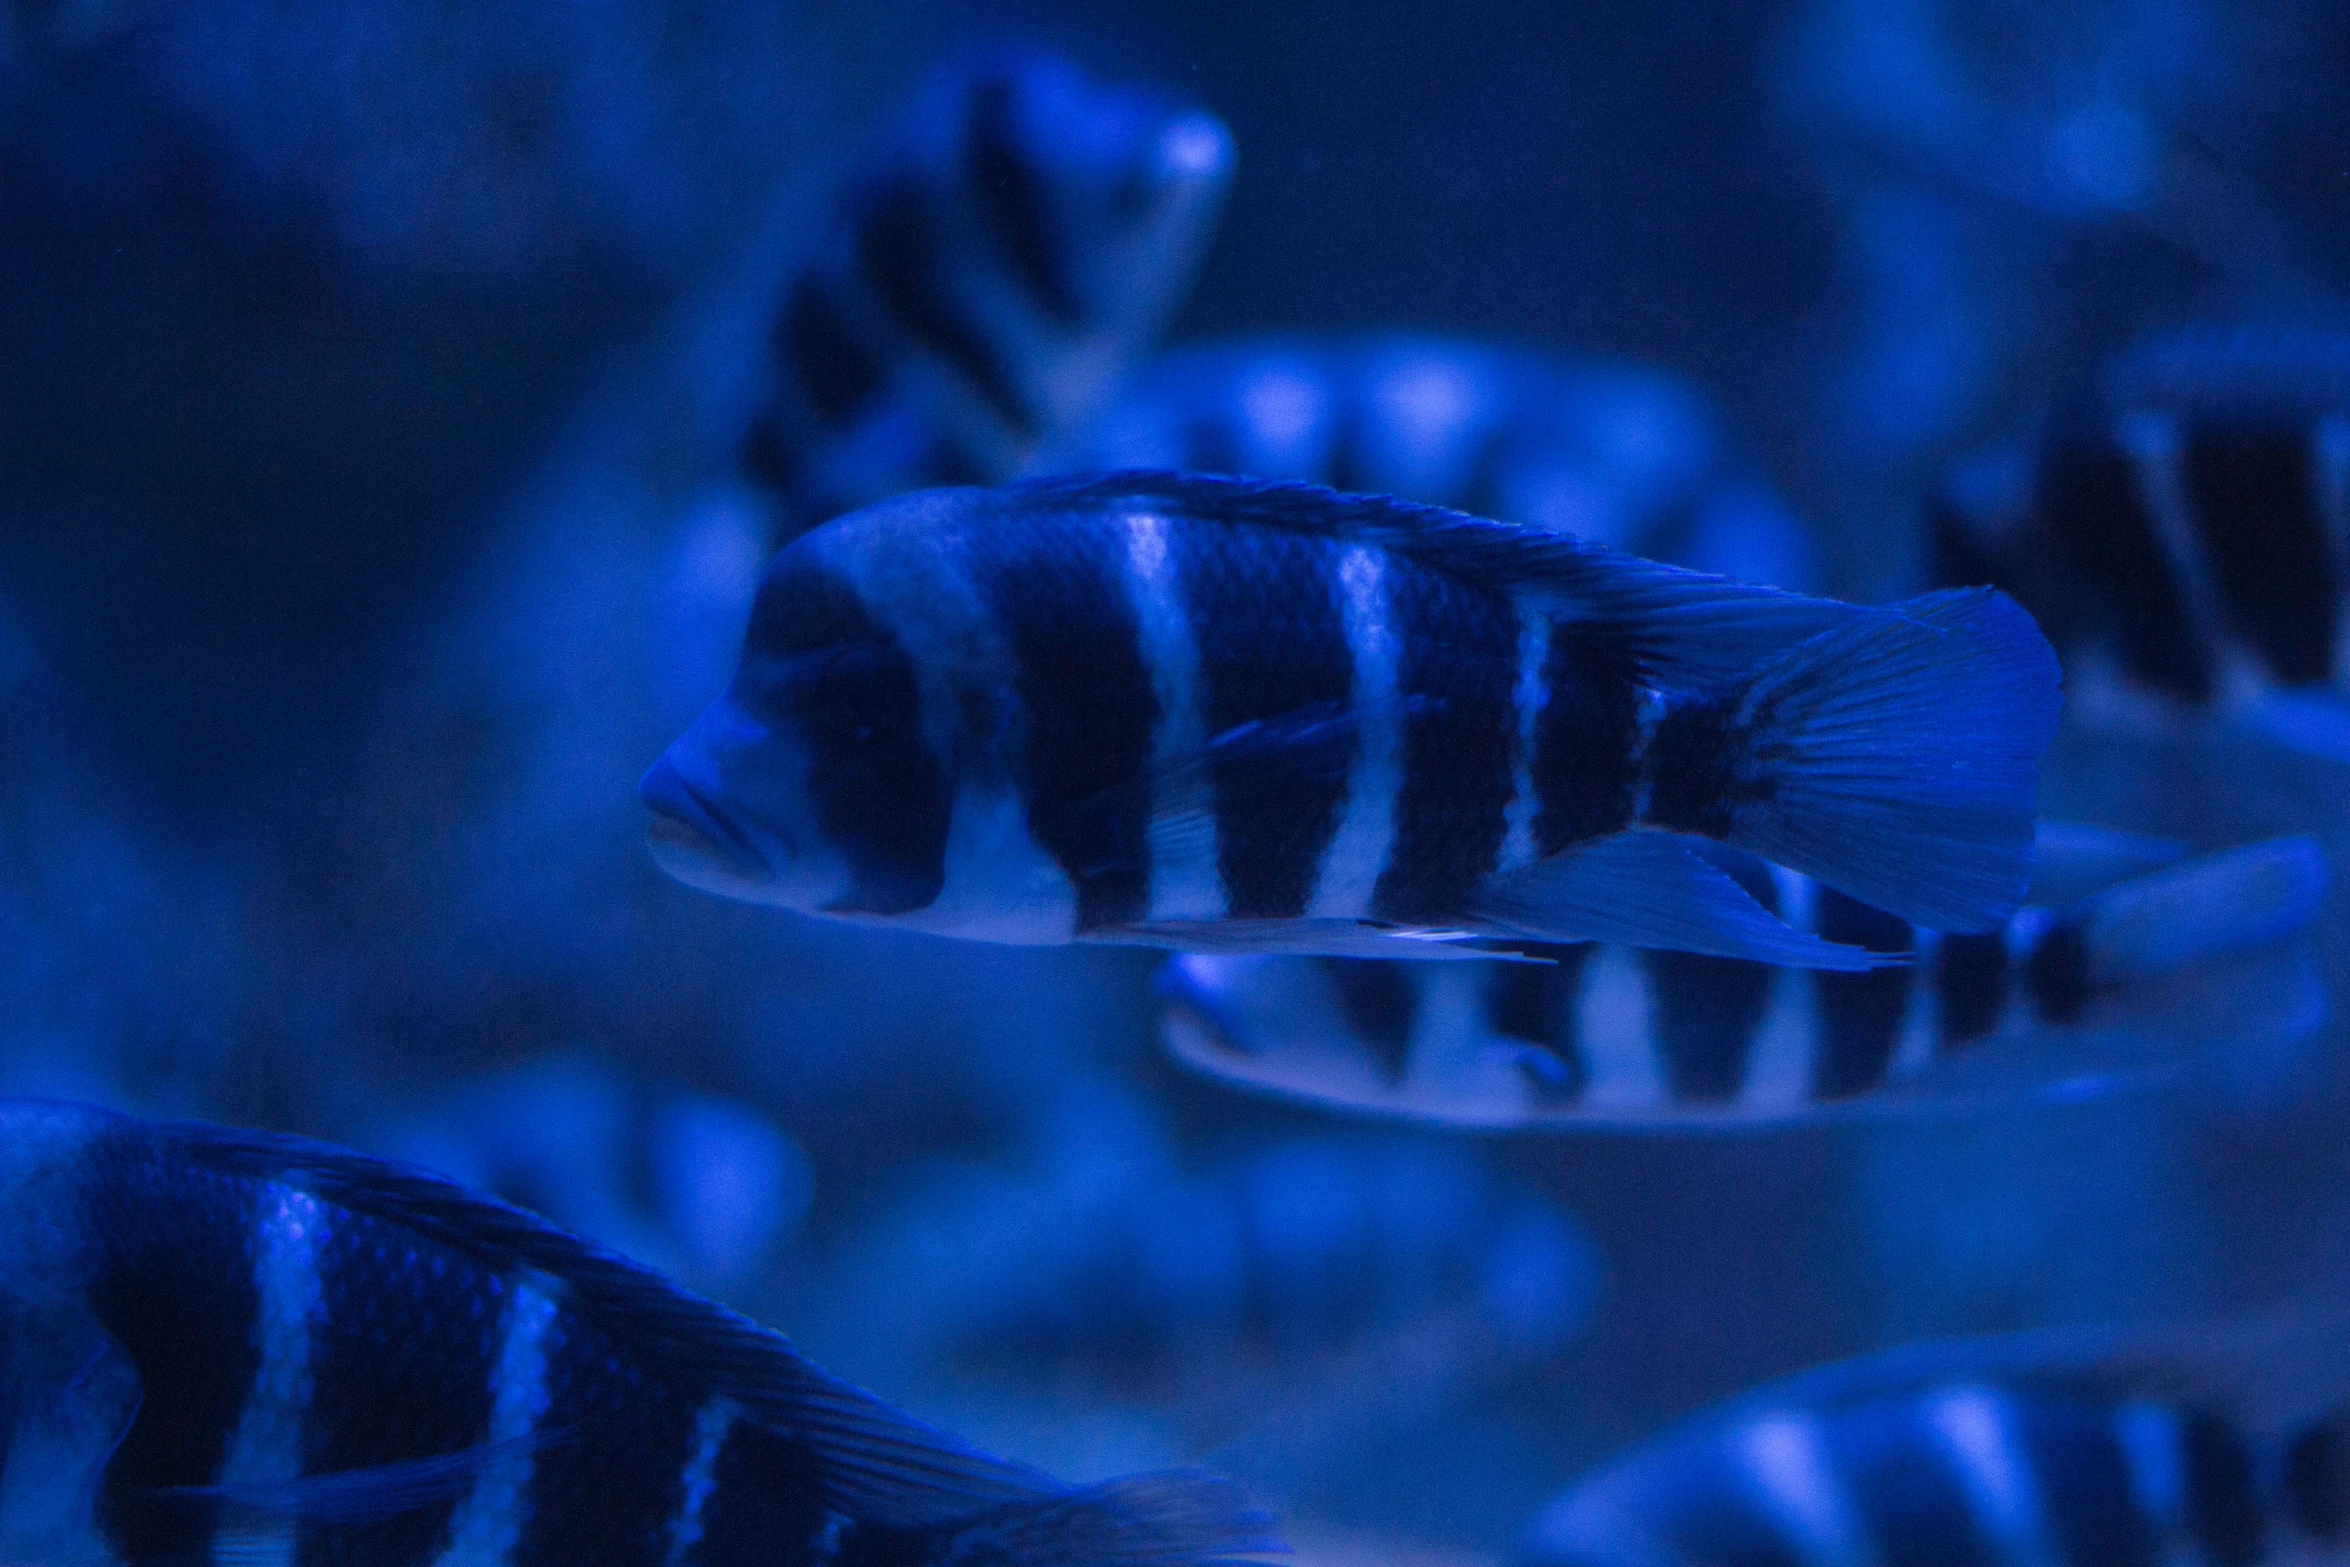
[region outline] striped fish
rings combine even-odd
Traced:
[[[1001,482],[1022,472],[1041,440],[1092,418],[1133,357],[1148,348],[1188,287],[1232,169],[1231,139],[1216,118],[1137,89],[1104,87],[1053,55],[990,56],[940,77],[845,190],[823,244],[781,289],[741,463],[747,478],[785,502],[784,537],[851,507],[925,485]]]
[[[430,1176],[297,1140],[138,1121],[89,1108],[11,1101],[0,1108],[0,1551],[5,1562],[156,1564],[187,1561],[521,1567],[525,1564],[858,1563],[1211,1563],[1280,1547],[1270,1525],[1221,1481],[1181,1472],[1075,1487],[969,1448],[824,1374],[780,1337],[522,1213]]]
[[[2098,1066],[2125,1073],[2172,1065],[2191,1044],[2307,1034],[2323,1019],[2327,998],[2311,952],[2294,940],[2312,924],[2327,885],[2325,862],[2314,840],[2295,836],[2149,870],[2161,841],[2045,825],[2036,897],[2067,878],[2049,860],[2133,867],[2139,873],[2057,908],[2035,902],[1994,932],[1943,936],[1749,857],[1729,860],[1729,874],[1801,929],[1911,959],[1908,965],[1855,974],[1793,970],[1698,955],[1601,946],[1556,949],[1556,964],[1410,965],[1338,959],[1178,956],[1160,976],[1162,1036],[1175,1059],[1216,1080],[1317,1105],[1464,1126],[1511,1128],[1767,1126],[1845,1109],[1910,1110],[1925,1102],[2084,1089]],[[2100,1056],[2073,1035],[2090,1028],[2122,1036]]]
[[[1991,454],[1956,469],[1933,513],[1942,580],[1997,583],[2015,593],[2050,627],[2077,685],[2100,702],[2152,695],[2191,707],[2250,708],[2322,690],[2335,699],[2350,686],[2350,336],[2194,330],[2158,340],[2116,361],[2091,407],[2057,423],[2036,446]],[[2335,705],[2336,727],[2350,727],[2350,715]]]
[[[1522,1538],[1517,1567],[1956,1567],[2252,1567],[2342,1560],[2350,1545],[2350,1416],[2298,1389],[2262,1388],[2263,1379],[2214,1362],[2234,1346],[2196,1344],[2185,1336],[2142,1349],[2117,1330],[1921,1343],[1817,1370],[1699,1415],[1585,1476],[1540,1510]],[[2339,1346],[2320,1346],[2293,1370],[2307,1379],[2309,1359],[2334,1360]]]
[[[1366,956],[1461,956],[1461,939],[1606,940],[1824,967],[1875,968],[1881,958],[1791,929],[1690,846],[1718,838],[1941,930],[1987,930],[2020,902],[2030,857],[2035,766],[2056,725],[2056,668],[2044,640],[2011,601],[1989,590],[1938,595],[1887,611],[1809,599],[1656,565],[1544,531],[1313,487],[1162,474],[1118,474],[906,496],[836,520],[783,550],[764,579],[735,681],[643,779],[656,858],[690,884],[787,908],[1008,942],[1111,941],[1184,948]]]
[[[1733,466],[1713,412],[1693,386],[1661,371],[1633,364],[1576,360],[1454,336],[1382,332],[1276,335],[1188,345],[1146,362],[1093,428],[1038,460],[1049,471],[1152,468],[1304,481],[1344,491],[1391,493],[1419,502],[1550,529],[1637,554],[1774,586],[1809,592],[1820,574],[1806,527],[1767,488]]]

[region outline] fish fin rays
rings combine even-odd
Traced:
[[[577,1428],[551,1428],[505,1441],[485,1443],[451,1453],[278,1480],[161,1488],[155,1494],[160,1499],[215,1504],[225,1516],[221,1531],[233,1536],[243,1524],[293,1519],[326,1524],[359,1524],[391,1518],[462,1496],[488,1471],[507,1462],[531,1458],[578,1435]]]
[[[1902,960],[1827,941],[1783,923],[1705,856],[1697,845],[1669,834],[1633,831],[1574,847],[1521,870],[1489,879],[1473,896],[1469,927],[1494,938],[1530,942],[1612,942],[1789,966],[1849,971],[1871,969]]]
[[[1725,841],[1926,928],[1959,933],[1990,929],[2022,901],[2031,865],[2038,761],[2055,734],[2060,681],[2053,651],[2024,610],[1992,589],[1935,593],[1894,607],[1901,613],[1832,631],[1779,657],[1737,700],[1731,716],[1735,797]]]
[[[1232,956],[1279,955],[1395,959],[1466,959],[1518,961],[1544,961],[1483,945],[1493,934],[1476,930],[1397,926],[1344,918],[1304,918],[1290,919],[1218,919],[1149,921],[1097,928],[1078,939],[1104,943],[1161,947],[1180,952]]]
[[[942,1557],[982,1567],[1216,1567],[1289,1550],[1272,1518],[1253,1504],[1235,1484],[1200,1471],[1179,1470],[1129,1476],[1005,1506],[973,1518],[953,1530]]]

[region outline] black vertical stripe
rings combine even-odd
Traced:
[[[2213,650],[2200,645],[2192,633],[2187,608],[2139,486],[2135,461],[2109,433],[2091,440],[2062,442],[2045,454],[2034,511],[2057,536],[2059,555],[2072,572],[2100,595],[2108,606],[2109,628],[2129,669],[2141,680],[2191,699],[2208,700],[2214,688]]]
[[[1008,73],[983,78],[973,85],[966,115],[972,184],[986,223],[1019,278],[1045,313],[1066,327],[1080,324],[1084,312],[1065,270],[1061,247],[1055,243],[1046,187],[1034,164],[1045,148],[1024,137],[1019,98],[1021,83]]]
[[[1337,548],[1328,542],[1274,530],[1220,526],[1174,519],[1167,530],[1205,685],[1219,870],[1233,917],[1291,919],[1302,914],[1320,864],[1341,820],[1355,743],[1350,725],[1353,664],[1337,599]]]
[[[1401,960],[1327,958],[1319,960],[1335,991],[1341,1015],[1351,1036],[1374,1058],[1390,1085],[1402,1082],[1406,1074],[1411,1040],[1420,1016],[1424,993],[1414,964]]]
[[[1955,1050],[1991,1034],[2000,1026],[2005,1012],[2009,966],[2005,931],[1942,937],[1937,947],[1933,981],[1939,988],[1939,1048]]]
[[[965,549],[965,565],[1013,650],[1018,668],[1014,686],[1028,716],[1024,786],[1030,833],[1064,870],[1076,890],[1076,932],[1139,921],[1148,914],[1150,877],[1147,829],[1152,795],[1145,778],[1160,710],[1125,581],[1123,544],[1114,518],[1046,516],[978,535]]]
[[[1743,1454],[1725,1442],[1714,1440],[1680,1456],[1671,1475],[1658,1531],[1674,1560],[1710,1564],[1736,1564],[1740,1567],[1814,1567],[1742,1464]]]
[[[1717,1102],[1734,1098],[1743,1084],[1751,1048],[1767,1013],[1775,971],[1770,965],[1684,952],[1645,949],[1638,955],[1649,977],[1655,1045],[1674,1101]],[[1765,908],[1777,913],[1777,890],[1766,866],[1751,856],[1722,850],[1710,856]]]
[[[2263,1558],[2264,1534],[2260,1500],[2250,1458],[2240,1437],[2220,1420],[2194,1412],[2182,1421],[2181,1438],[2187,1496],[2187,1525],[2190,1536],[2202,1546],[2214,1567],[2249,1567]]]
[[[767,1567],[780,1562],[822,1562],[825,1554],[816,1548],[828,1525],[817,1456],[807,1445],[739,1421],[728,1432],[713,1470],[714,1487],[702,1509],[702,1541],[690,1559],[698,1567]]]
[[[1813,1094],[1816,1099],[1833,1100],[1865,1092],[1882,1084],[1901,1033],[1913,979],[1912,969],[1896,966],[1855,973],[1821,972],[1815,975],[1815,993],[1819,1016]],[[1915,933],[1905,921],[1823,886],[1814,889],[1814,929],[1823,939],[1889,954],[1911,952]]]
[[[966,376],[981,396],[1015,431],[1036,434],[1038,417],[1013,381],[1010,367],[965,317],[948,284],[942,220],[924,189],[901,181],[884,188],[865,217],[860,239],[860,264],[870,285],[908,333]]]
[[[2189,428],[2182,450],[2182,476],[2230,624],[2263,656],[2275,677],[2286,683],[2320,682],[2330,679],[2340,589],[2319,506],[2313,429],[2307,426],[2203,422]]]
[[[1402,707],[1402,780],[1395,803],[1395,834],[1389,858],[1373,889],[1372,910],[1380,918],[1401,922],[1436,921],[1463,908],[1471,889],[1495,868],[1506,833],[1508,807],[1513,793],[1519,627],[1514,605],[1401,558],[1391,558],[1386,576],[1389,626],[1397,657],[1397,698]]]
[[[2090,955],[2079,919],[2068,918],[2046,928],[2023,960],[2024,984],[2036,1019],[2057,1025],[2078,1022],[2091,995]]]
[[[2345,1433],[2343,1416],[2336,1414],[2292,1433],[2285,1445],[2281,1467],[2285,1505],[2294,1528],[2314,1540],[2338,1543],[2350,1538],[2350,1433]]]
[[[306,1431],[305,1469],[311,1473],[343,1471],[460,1452],[487,1439],[494,1396],[492,1377],[514,1292],[498,1275],[468,1258],[386,1220],[335,1209],[317,1256],[321,1303],[312,1342],[313,1399]],[[303,1567],[362,1567],[379,1562],[424,1560],[442,1544],[457,1502],[447,1499],[374,1523],[304,1526],[296,1557]]]
[[[1998,1567],[2007,1560],[1977,1515],[1947,1444],[1926,1420],[1927,1406],[1915,1399],[1873,1401],[1835,1412],[1822,1420],[1827,1468],[1842,1478],[1855,1521],[1873,1549],[1873,1559],[1887,1567]]]
[[[591,1561],[609,1567],[659,1567],[667,1551],[669,1528],[684,1498],[683,1475],[695,1442],[699,1399],[656,1377],[648,1376],[601,1327],[563,1308],[548,1326],[543,1342],[546,1358],[544,1429],[565,1434],[536,1455],[528,1499],[531,1519],[513,1550],[513,1567],[560,1567]]]
[[[2146,1510],[2134,1486],[2128,1454],[2122,1443],[2116,1410],[2111,1404],[2027,1393],[2008,1400],[2021,1446],[2040,1489],[2046,1528],[2061,1561],[2106,1564],[2112,1567],[2156,1567],[2166,1556],[2161,1531]]]
[[[1518,1062],[1537,1103],[1545,1108],[1563,1108],[1579,1100],[1588,1086],[1589,1072],[1582,1053],[1575,999],[1595,947],[1588,943],[1562,946],[1546,945],[1529,948],[1529,954],[1555,960],[1551,962],[1498,964],[1493,967],[1485,994],[1490,1028],[1498,1035],[1527,1041],[1536,1048]]]
[[[1538,809],[1532,826],[1537,852],[1545,858],[1574,843],[1606,836],[1629,825],[1639,764],[1636,748],[1640,694],[1626,662],[1596,642],[1578,635],[1572,626],[1559,626],[1552,633],[1544,669],[1545,701],[1536,725],[1531,773]]]
[[[132,1562],[204,1555],[215,1521],[210,1505],[164,1502],[152,1495],[157,1488],[213,1484],[261,1363],[254,1335],[261,1305],[254,1279],[254,1233],[260,1210],[260,1183],[200,1168],[155,1147],[141,1129],[115,1126],[90,1145],[81,1224],[97,1255],[88,1292],[92,1311],[133,1362],[143,1389],[138,1411],[107,1469],[97,1501],[96,1522],[120,1555]]]
[[[848,859],[853,886],[832,908],[836,912],[903,913],[928,906],[943,889],[945,849],[952,808],[951,785],[923,733],[918,686],[910,658],[892,633],[870,616],[849,583],[799,552],[787,552],[771,570],[754,606],[746,662],[737,689],[760,718],[792,728],[808,748],[810,790],[824,839]]]
[[[840,420],[879,392],[887,376],[880,360],[841,317],[836,301],[814,279],[803,279],[792,291],[776,329],[774,350],[811,405],[827,420]]]

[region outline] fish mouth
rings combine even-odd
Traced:
[[[653,814],[647,837],[657,860],[672,874],[692,885],[716,877],[733,883],[771,881],[774,867],[748,835],[686,779],[666,754],[644,776],[639,789],[640,798]]]

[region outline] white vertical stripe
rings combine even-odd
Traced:
[[[2264,682],[2253,659],[2242,645],[2222,604],[2217,580],[2181,470],[2177,423],[2171,416],[2144,414],[2125,419],[2118,436],[2130,455],[2158,548],[2184,607],[2191,635],[2204,647],[2212,663],[2216,693],[2224,699],[2239,699]]]
[[[2350,419],[2331,413],[2319,420],[2313,433],[2313,483],[2316,488],[2316,508],[2328,550],[2336,597],[2335,645],[2332,651],[2331,676],[2336,685],[2350,685]]]
[[[669,1524],[665,1567],[688,1567],[704,1533],[703,1514],[714,1491],[716,1466],[737,1415],[737,1407],[727,1398],[715,1397],[706,1402],[698,1413],[691,1446],[681,1476],[681,1497],[679,1507]]]
[[[1745,1431],[1740,1454],[1746,1473],[1802,1559],[1819,1567],[1870,1567],[1874,1555],[1822,1446],[1816,1417],[1789,1413],[1757,1421]]]
[[[1938,957],[1942,933],[1913,928],[1913,948],[1909,968],[1901,971],[1907,984],[1905,1012],[1901,1028],[1885,1074],[1889,1082],[1907,1079],[1928,1070],[1938,1057],[1941,1025],[1941,992]]]
[[[1340,821],[1324,856],[1306,909],[1309,916],[1347,918],[1368,915],[1376,882],[1387,863],[1395,837],[1395,809],[1403,781],[1403,729],[1398,699],[1398,640],[1390,621],[1383,560],[1379,551],[1358,546],[1343,552],[1338,569],[1339,599],[1353,670],[1351,702],[1357,740]]]
[[[312,1327],[322,1298],[317,1258],[326,1223],[324,1206],[307,1193],[273,1182],[263,1189],[253,1242],[255,1285],[259,1311],[252,1331],[260,1362],[219,1471],[218,1484],[235,1485],[288,1481],[303,1475],[305,1453],[305,1422],[313,1391]],[[297,1524],[288,1518],[239,1533],[235,1540],[215,1540],[214,1560],[233,1560],[241,1567],[280,1567],[293,1561],[297,1542]]]
[[[1810,1102],[1820,1048],[1820,1018],[1815,971],[1780,966],[1774,973],[1764,1015],[1749,1048],[1738,1100],[1741,1108],[1759,1112],[1793,1110]],[[1814,883],[1799,874],[1774,865],[1769,867],[1778,896],[1778,914],[1793,929],[1810,932],[1813,928]]]
[[[2060,1567],[2048,1536],[2038,1482],[2016,1441],[2006,1396],[1990,1388],[1961,1388],[1934,1397],[1925,1408],[1926,1420],[1955,1460],[1956,1476],[1974,1517],[2009,1567]]]
[[[1197,647],[1170,554],[1167,519],[1149,513],[1125,517],[1127,578],[1138,625],[1141,658],[1150,675],[1159,713],[1152,744],[1150,915],[1156,920],[1205,920],[1223,917],[1227,904],[1217,867],[1212,789],[1206,773],[1206,700]]]
[[[2186,1533],[2189,1497],[2181,1421],[2175,1410],[2147,1401],[2134,1399],[2119,1406],[2114,1415],[2117,1436],[2129,1474],[2131,1493],[2166,1544],[2175,1546]]]
[[[1544,675],[1549,649],[1552,623],[1547,615],[1529,606],[1519,606],[1517,678],[1513,696],[1516,725],[1512,795],[1506,811],[1506,832],[1496,870],[1502,874],[1533,863],[1537,856],[1533,825],[1540,809],[1534,774],[1542,714],[1549,695]]]
[[[1583,966],[1574,1001],[1578,1054],[1587,1074],[1582,1104],[1588,1110],[1658,1107],[1666,1102],[1666,1082],[1657,1055],[1653,1011],[1646,970],[1635,949],[1611,943],[1597,945]]]
[[[529,1272],[512,1281],[497,1360],[492,1372],[492,1405],[486,1445],[515,1449],[486,1465],[456,1509],[450,1525],[449,1542],[435,1567],[506,1567],[529,1516],[528,1494],[536,1462],[526,1445],[547,1412],[546,1337],[560,1310],[560,1283],[546,1276]]]

